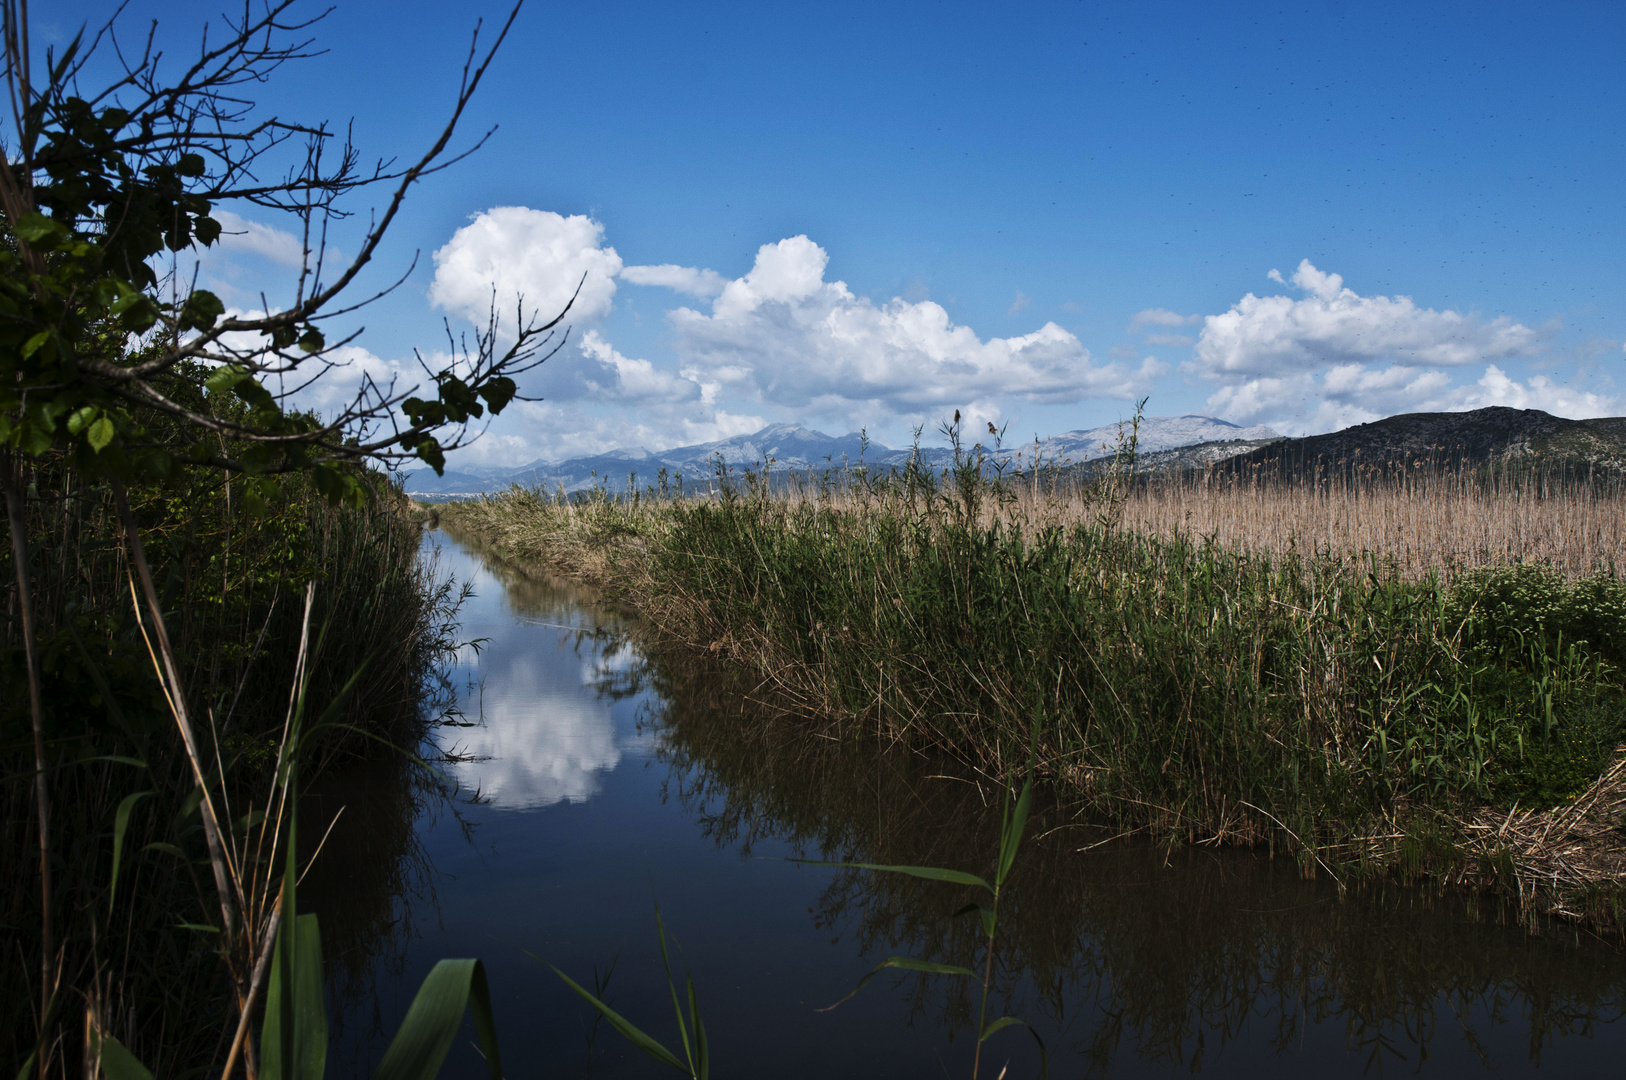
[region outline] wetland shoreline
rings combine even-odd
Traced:
[[[1339,882],[1390,876],[1499,895],[1531,921],[1549,915],[1618,934],[1626,868],[1620,825],[1626,794],[1620,657],[1626,638],[1626,589],[1609,569],[1562,573],[1540,562],[1422,567],[1324,547],[1310,555],[1262,553],[1176,529],[1164,534],[1131,528],[1134,494],[1097,490],[1025,503],[994,488],[970,489],[951,474],[936,482],[848,485],[842,492],[774,492],[750,479],[709,498],[556,498],[525,490],[430,509],[442,527],[506,563],[573,576],[637,613],[658,639],[735,665],[781,708],[810,717],[841,738],[869,737],[948,753],[990,776],[1012,776],[1036,738],[1042,782],[1083,814],[1170,845],[1220,844],[1280,849],[1308,876],[1328,875]]]

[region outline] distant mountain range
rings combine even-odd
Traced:
[[[1142,418],[1138,438],[1137,471],[1206,469],[1241,470],[1272,466],[1298,472],[1317,468],[1388,467],[1427,459],[1449,465],[1545,460],[1573,468],[1626,471],[1626,416],[1573,421],[1536,410],[1492,407],[1465,412],[1403,414],[1321,435],[1285,439],[1266,427],[1243,427],[1203,415]],[[555,462],[538,461],[518,468],[451,471],[440,477],[425,469],[406,473],[406,493],[430,501],[501,491],[514,484],[574,492],[600,485],[612,491],[623,490],[634,475],[639,486],[653,483],[663,467],[672,482],[681,473],[688,488],[707,482],[719,460],[736,469],[771,462],[775,472],[805,472],[860,464],[883,469],[904,465],[913,451],[865,441],[858,432],[834,437],[796,425],[782,424],[731,439],[660,451],[620,450]],[[1031,468],[1036,456],[1043,463],[1091,472],[1114,456],[1123,425],[1113,424],[995,449],[967,432],[968,449],[980,440],[989,459],[1018,472]],[[951,447],[919,447],[922,465],[939,470],[953,463]]]
[[[671,479],[682,473],[687,487],[707,481],[719,459],[732,467],[757,466],[770,461],[774,470],[803,471],[862,464],[883,468],[903,465],[913,451],[866,441],[858,432],[835,437],[794,424],[779,424],[730,439],[652,452],[644,449],[618,450],[559,461],[537,461],[515,468],[479,467],[448,471],[438,478],[430,469],[405,472],[406,493],[419,498],[438,500],[502,491],[514,484],[573,492],[599,485],[621,491],[634,474],[638,485],[652,484],[663,467]],[[1208,456],[1217,461],[1281,437],[1266,427],[1243,427],[1208,416],[1143,417],[1138,434],[1138,453],[1152,457],[1194,445],[1209,448]],[[966,431],[967,449],[980,442],[991,459],[1008,461],[1016,470],[1030,468],[1036,456],[1046,464],[1071,465],[1113,456],[1124,425],[1112,424],[995,449],[991,438]],[[935,470],[953,463],[952,448],[936,445],[919,447],[922,464]]]

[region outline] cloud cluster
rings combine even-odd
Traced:
[[[878,418],[918,423],[959,408],[974,422],[999,420],[1009,402],[1070,403],[1095,395],[1126,399],[1143,392],[1168,367],[1150,356],[1135,365],[1099,364],[1073,334],[1050,321],[1025,336],[983,339],[930,300],[877,302],[854,294],[841,280],[826,280],[829,254],[804,234],[760,246],[750,272],[733,280],[712,270],[678,265],[625,265],[595,220],[518,207],[498,207],[476,215],[433,255],[436,271],[429,298],[437,305],[480,324],[495,296],[501,313],[522,296],[528,309],[552,313],[581,281],[580,293],[567,319],[577,330],[574,349],[552,361],[523,388],[554,405],[572,403],[639,410],[637,426],[661,444],[682,433],[726,438],[764,410],[798,418],[816,414],[855,426]],[[627,357],[613,346],[602,326],[621,284],[663,288],[709,303],[709,309],[680,306],[668,312],[677,363]],[[584,433],[599,423],[580,411],[574,421]],[[550,421],[567,422],[560,410],[550,409]]]
[[[616,447],[677,445],[747,433],[771,419],[816,420],[842,427],[928,425],[957,408],[973,423],[1001,422],[1014,404],[1065,405],[1092,398],[1135,399],[1173,369],[1143,347],[1191,349],[1181,373],[1198,386],[1209,385],[1208,411],[1242,423],[1266,422],[1290,432],[1328,430],[1402,411],[1510,404],[1579,416],[1620,410],[1620,400],[1534,375],[1523,381],[1509,371],[1547,348],[1551,333],[1513,320],[1418,306],[1409,296],[1361,295],[1305,259],[1289,278],[1274,270],[1269,277],[1290,292],[1245,296],[1224,313],[1204,316],[1155,307],[1132,315],[1127,330],[1143,340],[1114,347],[1103,363],[1072,333],[1050,321],[1023,335],[983,338],[930,299],[873,300],[829,275],[830,254],[804,234],[761,245],[747,273],[733,278],[712,270],[675,264],[625,265],[596,220],[518,207],[496,207],[475,216],[434,254],[433,302],[483,325],[494,297],[505,315],[522,296],[528,310],[551,316],[581,287],[567,320],[575,327],[574,344],[522,387],[546,401],[525,406],[493,430],[504,440],[521,435],[538,456],[554,457]],[[666,311],[672,352],[657,361],[628,355],[614,345],[606,320],[622,285],[669,290],[692,300]],[[1478,382],[1460,380],[1457,373],[1478,366]],[[1028,306],[1019,292],[1010,313]]]
[[[625,266],[621,272],[621,278],[631,284],[663,287],[701,299],[711,299],[722,292],[728,280],[716,272],[708,269],[699,269],[670,264],[643,266]]]
[[[1594,416],[1611,399],[1568,390],[1538,375],[1521,385],[1496,366],[1540,354],[1549,334],[1503,316],[1488,320],[1461,312],[1418,307],[1410,297],[1363,296],[1346,287],[1339,274],[1323,272],[1306,258],[1288,280],[1273,269],[1270,279],[1295,288],[1302,296],[1247,294],[1224,314],[1205,316],[1189,363],[1182,366],[1182,373],[1219,384],[1207,403],[1218,414],[1234,420],[1265,420],[1295,431],[1329,430],[1405,411],[1463,409],[1498,403]],[[1185,318],[1154,308],[1135,317],[1136,325],[1171,326]],[[1450,370],[1485,364],[1485,377],[1471,385],[1460,385]]]
[[[761,246],[749,273],[726,283],[707,313],[683,306],[669,313],[677,349],[685,364],[715,380],[724,389],[785,410],[853,413],[880,410],[907,417],[932,415],[958,407],[977,417],[997,418],[1001,401],[1070,402],[1091,396],[1132,397],[1165,369],[1150,357],[1137,367],[1097,363],[1074,335],[1050,321],[1026,336],[982,339],[970,327],[953,323],[944,307],[928,300],[909,302],[897,297],[881,305],[853,293],[844,282],[825,280],[829,254],[804,234]]]
[[[1268,377],[1313,366],[1388,363],[1411,367],[1455,366],[1533,355],[1542,343],[1542,334],[1504,316],[1488,321],[1454,311],[1420,308],[1408,297],[1362,296],[1345,287],[1339,275],[1320,271],[1305,258],[1290,281],[1305,297],[1246,295],[1226,313],[1206,317],[1193,357],[1197,372],[1210,376]],[[1270,272],[1273,280],[1286,284],[1278,270]]]
[[[1203,315],[1183,315],[1164,308],[1149,308],[1136,313],[1131,319],[1128,329],[1132,334],[1147,326],[1174,328],[1200,324],[1203,320]]]
[[[538,809],[560,802],[582,803],[597,792],[604,774],[616,768],[622,756],[607,703],[559,687],[556,681],[543,678],[535,657],[519,657],[498,668],[484,669],[484,687],[480,700],[480,726],[462,730],[456,750],[464,759],[451,767],[463,787],[479,791],[495,807],[512,810]]]

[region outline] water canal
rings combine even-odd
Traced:
[[[424,974],[442,956],[481,956],[488,968],[508,1076],[611,1078],[672,1075],[603,1026],[548,968],[555,965],[589,987],[612,969],[604,994],[616,1009],[671,1046],[677,1035],[656,938],[656,901],[694,976],[719,1077],[969,1077],[973,998],[956,979],[885,974],[836,1010],[820,1013],[890,954],[967,965],[976,942],[971,919],[950,917],[968,898],[957,886],[797,864],[792,857],[941,864],[984,873],[996,841],[1000,798],[992,785],[917,756],[840,743],[755,705],[719,672],[645,656],[620,617],[572,588],[495,569],[438,532],[424,542],[474,594],[464,607],[465,649],[452,673],[462,711],[474,726],[440,729],[459,794],[447,800],[388,763],[325,780],[307,802],[305,831],[343,808],[307,881],[303,900],[321,913],[334,1021],[330,1076],[365,1075],[381,1054]],[[1626,951],[1566,928],[1531,935],[1464,898],[1393,885],[1358,888],[1341,901],[1331,881],[1303,881],[1291,861],[1229,851],[1157,849],[1130,841],[1091,846],[1102,835],[1051,813],[1037,818],[1014,874],[997,968],[995,1007],[1031,1021],[1045,1039],[1053,1076],[1317,1076],[1613,1073],[1626,1053]],[[1037,1076],[1038,1051],[1019,1028],[991,1041],[983,1075]],[[470,1034],[455,1047],[443,1076],[485,1076]]]

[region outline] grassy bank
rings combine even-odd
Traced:
[[[747,478],[700,499],[554,499],[528,491],[438,508],[441,519],[511,560],[545,562],[597,582],[640,610],[660,634],[743,664],[769,693],[844,732],[946,750],[992,773],[1020,764],[1036,728],[1047,781],[1092,814],[1175,841],[1270,844],[1296,853],[1308,871],[1344,874],[1364,865],[1514,886],[1544,876],[1543,907],[1607,920],[1621,881],[1616,756],[1626,723],[1626,588],[1610,565],[1621,548],[1618,503],[1597,489],[1537,490],[1442,476],[1432,494],[1411,484],[1295,487],[1239,483],[1213,487],[993,485],[964,469],[948,475],[861,476],[797,491]],[[1455,513],[1433,532],[1434,549],[1366,547],[1360,520],[1442,519],[1436,500],[1451,481]],[[1232,540],[1214,519],[1244,507],[1270,521],[1275,544]],[[1554,528],[1528,529],[1523,550],[1507,549],[1520,517],[1590,522],[1588,551]],[[1331,522],[1355,543],[1322,542],[1316,523]]]
[[[60,985],[50,1023],[54,1068],[76,1070],[88,1012],[161,1076],[219,1062],[221,1033],[235,1013],[210,925],[221,921],[191,774],[132,602],[133,579],[107,490],[79,486],[47,458],[31,475],[26,521],[45,709],[52,895],[50,913]],[[280,502],[251,515],[232,485],[200,476],[189,486],[131,491],[131,505],[150,561],[216,798],[240,835],[246,835],[271,781],[299,652],[305,587],[314,581],[313,634],[326,633],[308,668],[307,695],[325,704],[360,672],[343,714],[304,747],[307,769],[379,752],[383,742],[414,747],[424,731],[423,693],[451,633],[456,598],[418,560],[420,532],[404,500],[382,481],[367,509],[334,508],[294,483]],[[6,781],[0,803],[0,861],[15,875],[0,904],[10,978],[0,988],[0,1059],[21,1063],[41,1032],[39,960],[43,928],[31,733],[15,594],[8,589],[0,649],[0,736]],[[13,584],[9,538],[0,553],[0,587]]]

